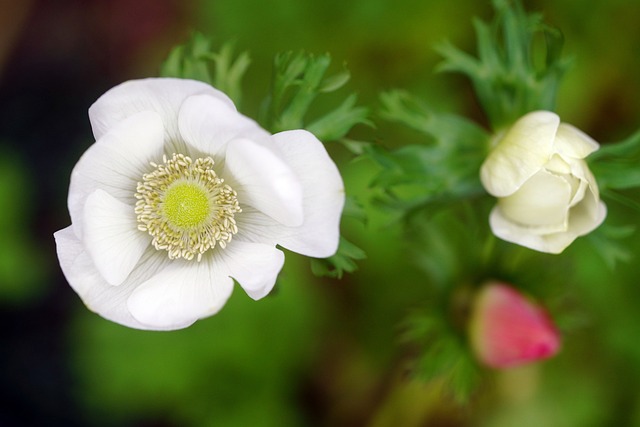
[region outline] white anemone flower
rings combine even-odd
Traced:
[[[490,216],[490,225],[494,234],[504,240],[546,253],[560,253],[578,237],[589,233],[601,224],[606,216],[606,207],[600,199],[597,183],[584,158],[599,148],[599,144],[580,130],[566,123],[561,123],[557,114],[547,111],[534,111],[520,118],[499,140],[481,167],[481,180],[486,190],[499,199]]]
[[[345,196],[341,175],[321,142],[309,132],[302,130],[286,131],[271,135],[252,120],[240,114],[225,94],[202,82],[181,79],[159,78],[126,82],[109,90],[90,107],[89,116],[96,141],[79,160],[71,175],[68,204],[72,225],[55,233],[59,262],[68,282],[90,309],[110,320],[133,328],[155,330],[170,330],[182,328],[219,311],[231,295],[235,280],[252,299],[260,299],[270,292],[284,263],[284,254],[276,245],[307,256],[323,258],[336,253],[339,239],[339,224]]]

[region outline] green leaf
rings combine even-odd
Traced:
[[[177,47],[172,50],[165,61],[161,66],[160,75],[164,77],[173,77],[198,80],[210,84],[228,95],[237,106],[241,105],[242,92],[241,83],[250,63],[248,52],[243,52],[236,56],[234,52],[233,43],[226,43],[217,53],[213,50],[211,41],[205,35],[195,32],[187,43]]]
[[[300,53],[287,52],[276,56],[275,61],[275,77],[273,87],[273,108],[270,112],[274,132],[286,130],[304,128],[304,117],[312,103],[319,93],[323,77],[330,64],[331,60],[328,54],[317,56]]]
[[[465,403],[478,386],[480,379],[480,370],[468,349],[462,337],[458,335],[446,321],[447,315],[441,311],[432,307],[431,310],[412,314],[408,319],[405,325],[405,332],[402,337],[404,341],[418,346],[420,353],[413,374],[424,381],[432,381],[439,380],[444,382],[445,388],[457,402]]]
[[[398,122],[416,130],[428,137],[435,143],[442,146],[459,144],[462,147],[480,146],[485,155],[488,151],[488,142],[489,136],[487,132],[473,122],[463,117],[457,115],[444,113],[437,113],[424,103],[405,91],[397,90],[382,93],[380,97],[382,104],[381,116],[388,120]]]
[[[357,96],[353,94],[346,98],[339,107],[308,125],[307,130],[314,134],[320,141],[335,141],[341,139],[349,132],[351,128],[357,124],[362,124],[373,125],[367,119],[369,112],[367,108],[361,107],[355,107],[357,100]]]
[[[368,218],[366,211],[363,205],[353,196],[348,195],[345,199],[345,204],[343,210],[342,217],[348,217],[353,218],[363,224],[367,222]]]
[[[241,81],[251,62],[248,52],[242,52],[235,58],[234,53],[233,44],[226,43],[219,52],[211,55],[213,61],[215,66],[213,85],[224,92],[238,105],[241,100]]]
[[[189,41],[183,45],[175,47],[169,54],[167,58],[160,68],[160,75],[164,77],[173,77],[191,79],[197,80],[212,84],[211,76],[209,72],[208,61],[209,63],[208,55],[211,43],[205,36],[200,33],[194,33]]]
[[[357,156],[361,156],[365,154],[367,150],[371,147],[373,143],[367,141],[363,141],[346,138],[342,138],[337,141],[343,146],[351,153]]]
[[[341,237],[339,247],[337,253],[329,258],[321,259],[311,259],[311,269],[314,275],[322,277],[338,278],[341,279],[344,273],[352,273],[358,269],[356,261],[366,259],[366,253],[360,248],[343,237]]]
[[[167,57],[160,67],[160,76],[167,77],[179,77],[182,73],[182,65],[184,54],[184,46],[177,46],[171,50]]]
[[[603,195],[615,198],[610,190],[622,190],[640,187],[640,168],[637,167],[640,163],[640,130],[623,141],[616,143],[602,145],[600,149],[588,157],[590,167],[596,178]]]
[[[589,234],[588,238],[592,244],[594,249],[602,258],[607,266],[613,271],[619,262],[627,263],[633,258],[633,254],[628,247],[628,245],[622,243],[621,240],[629,237],[635,233],[636,226],[616,226],[605,223],[599,227],[596,231]]]
[[[366,253],[360,248],[345,238],[341,236],[338,249],[335,255],[324,259],[311,259],[311,269],[313,274],[320,277],[341,278],[345,273],[354,273],[358,268],[357,262],[366,258]],[[343,218],[351,218],[362,223],[366,223],[368,218],[363,205],[354,196],[347,196],[345,200],[345,205],[342,213]]]
[[[338,107],[311,120],[307,117],[310,109],[319,95],[337,90],[345,85],[349,79],[349,74],[347,70],[330,77],[325,76],[332,61],[328,54],[320,55],[314,55],[302,52],[287,52],[276,55],[274,62],[274,76],[272,81],[270,95],[265,106],[263,120],[265,127],[274,132],[295,129],[307,129],[324,142],[340,140],[357,124],[371,124],[367,119],[368,111],[365,107],[356,107],[356,95],[349,95]]]
[[[421,133],[424,138],[423,144],[410,144],[390,152],[378,146],[367,147],[366,151],[370,158],[381,166],[381,170],[374,178],[371,185],[383,189],[383,194],[377,200],[392,209],[408,211],[434,203],[448,203],[484,194],[479,178],[479,169],[486,155],[489,137],[486,132],[473,123],[459,116],[434,112],[406,92],[395,91],[383,93],[381,99],[383,106],[382,117],[405,125]]]
[[[562,34],[557,30],[543,23],[540,15],[526,13],[520,0],[507,1],[495,0],[494,5],[496,15],[492,23],[488,24],[478,20],[474,21],[477,40],[477,58],[461,51],[447,41],[436,48],[445,59],[436,70],[465,74],[471,81],[478,98],[494,129],[498,130],[512,123],[518,118],[530,111],[539,110],[553,110],[559,83],[571,62],[560,57],[563,44]],[[536,53],[543,47],[547,54],[543,64],[537,64],[535,60]],[[537,38],[538,33],[545,37]]]
[[[339,89],[345,85],[350,79],[350,72],[346,69],[341,72],[333,76],[326,78],[322,84],[320,88],[320,92],[324,92],[327,93],[335,91]]]

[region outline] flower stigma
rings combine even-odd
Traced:
[[[197,183],[179,180],[170,185],[165,194],[163,210],[166,216],[170,222],[181,228],[191,228],[196,227],[203,223],[208,217],[211,210],[207,190]]]
[[[139,230],[148,232],[153,238],[152,243],[157,250],[166,250],[170,259],[201,260],[203,254],[217,245],[224,249],[238,230],[233,214],[241,212],[236,192],[213,171],[214,161],[211,157],[199,158],[194,161],[190,157],[180,154],[173,154],[169,160],[164,154],[162,164],[150,163],[155,168],[151,173],[144,174],[137,187],[135,212],[137,216]]]

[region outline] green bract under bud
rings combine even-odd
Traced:
[[[189,157],[179,154],[173,154],[172,158],[163,157],[163,164],[150,163],[155,169],[143,176],[137,187],[135,212],[137,216],[139,230],[148,232],[153,238],[152,243],[157,250],[166,250],[170,259],[182,258],[190,260],[197,258],[198,262],[205,252],[217,245],[224,248],[238,231],[234,217],[235,213],[241,212],[236,192],[217,176],[213,169],[214,161],[211,157],[199,158],[194,161]]]

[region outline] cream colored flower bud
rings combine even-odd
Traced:
[[[606,207],[600,199],[596,181],[584,159],[599,148],[598,143],[581,131],[567,123],[561,123],[557,114],[547,111],[536,111],[523,116],[501,137],[481,167],[481,180],[486,190],[499,200],[490,215],[490,227],[497,237],[538,251],[557,254],[561,252],[577,238],[590,232],[600,225],[606,216]]]

